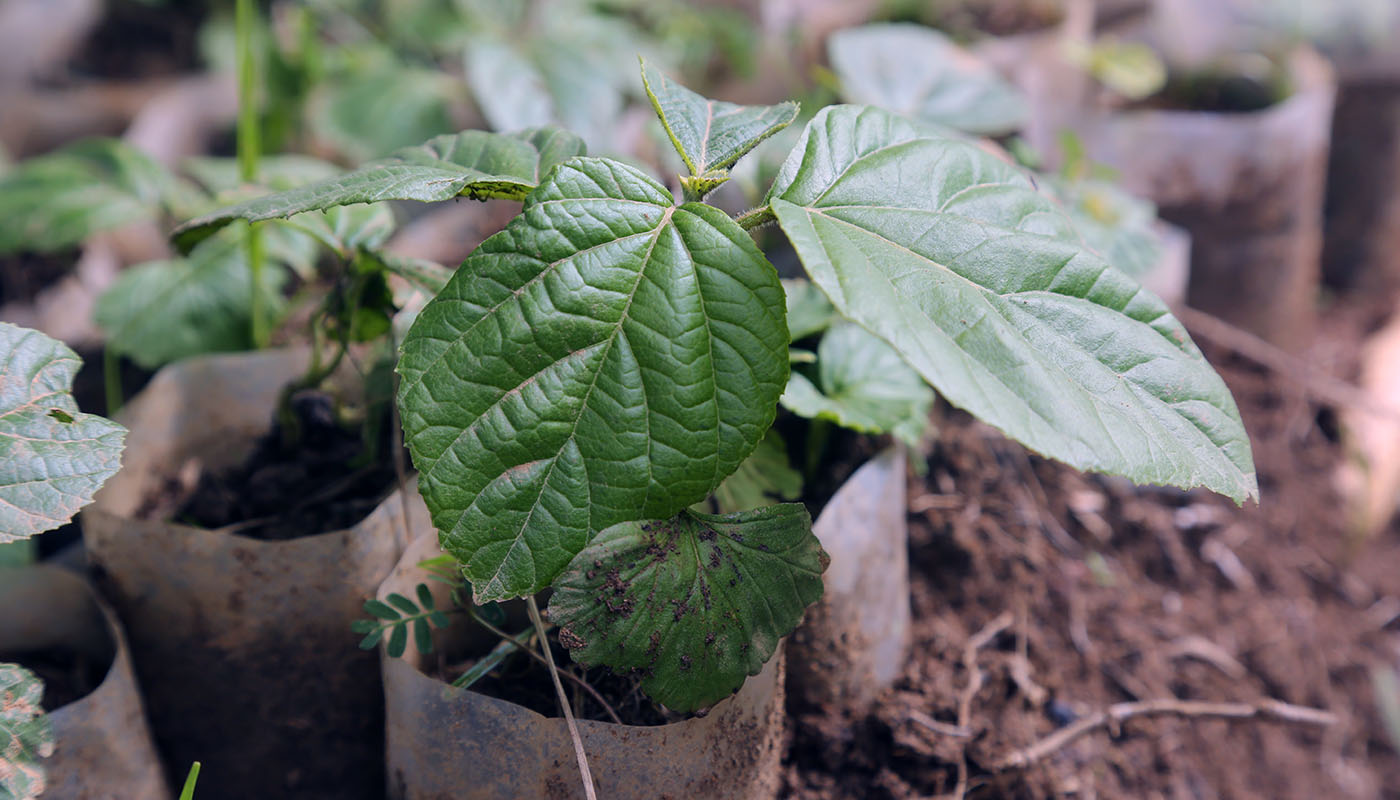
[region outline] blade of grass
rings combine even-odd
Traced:
[[[509,656],[520,648],[513,639],[503,639],[494,649],[455,680],[452,685],[457,688],[467,689],[491,672]],[[532,625],[519,635],[524,639],[534,634],[535,629]]]
[[[179,798],[179,800],[193,800],[194,792],[201,767],[201,762],[194,761],[189,771]]]

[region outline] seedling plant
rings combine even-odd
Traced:
[[[742,156],[797,118],[796,105],[740,106],[701,97],[644,65],[646,93],[686,169],[674,191],[629,163],[585,156],[582,141],[562,130],[456,134],[323,182],[261,198],[193,220],[175,234],[188,246],[233,219],[265,220],[353,203],[393,199],[504,198],[524,201],[522,213],[471,254],[415,319],[400,351],[398,405],[423,496],[446,551],[457,561],[478,605],[552,591],[548,616],[575,660],[636,675],[651,698],[677,711],[705,708],[729,695],[761,667],[821,593],[826,558],[803,505],[787,502],[724,514],[694,510],[761,449],[783,396],[836,402],[842,382],[793,374],[789,297],[813,288],[830,307],[827,324],[874,342],[897,364],[958,405],[1036,451],[1082,469],[1120,474],[1140,482],[1212,489],[1240,502],[1258,493],[1248,442],[1230,393],[1165,306],[1088,247],[1055,201],[1040,193],[1026,174],[948,129],[866,105],[828,106],[809,121],[760,206],[733,218],[704,201]],[[812,283],[784,285],[749,231],[774,224],[792,243]],[[406,599],[401,608],[370,609],[389,625],[359,627],[398,646],[437,609]]]

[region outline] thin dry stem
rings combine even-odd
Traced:
[[[1191,718],[1242,719],[1260,719],[1325,727],[1335,725],[1339,719],[1333,714],[1319,709],[1293,705],[1268,698],[1254,703],[1219,703],[1177,700],[1169,698],[1116,704],[1058,730],[1029,746],[1013,752],[991,764],[991,770],[1000,771],[1022,768],[1040,761],[1090,732],[1103,728],[1115,734],[1123,723],[1136,717],[1155,716],[1174,716]]]
[[[959,699],[957,728],[969,730],[972,702],[982,687],[982,675],[977,663],[978,652],[990,643],[1001,633],[1014,623],[1014,615],[1009,611],[1004,611],[971,637],[964,648],[963,665],[968,674],[968,682]],[[968,766],[965,751],[960,755],[957,772],[957,780],[952,796],[955,800],[962,800],[965,796],[968,784]]]
[[[553,656],[544,633],[545,629],[544,624],[533,596],[527,596],[526,601],[531,620],[539,634],[542,649],[546,658],[558,701],[565,719],[574,748],[587,800],[597,800],[597,797],[587,757],[569,701],[565,694]]]
[[[473,619],[493,634],[514,644],[518,649],[548,668],[550,664],[541,655],[514,636],[498,628],[477,614],[473,613]],[[613,722],[620,725],[624,724],[613,708],[596,689],[580,677],[566,671],[560,671],[562,676],[571,680],[588,693],[604,710]]]

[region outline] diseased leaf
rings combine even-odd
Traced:
[[[102,417],[80,412],[70,390],[81,361],[75,352],[43,333],[0,322],[0,543],[21,539],[66,524],[119,467],[126,429]]]
[[[778,500],[791,501],[798,499],[802,492],[803,482],[801,474],[790,466],[786,446],[776,429],[770,429],[753,453],[728,477],[714,490],[714,498],[719,510],[724,513],[745,511],[773,504]],[[697,506],[695,510],[707,510]]]
[[[605,530],[576,557],[559,579],[549,605],[550,619],[561,626],[560,639],[576,661],[639,675],[643,691],[659,703],[682,712],[710,706],[733,693],[771,657],[781,639],[797,627],[807,607],[821,597],[823,573],[829,560],[812,531],[810,516],[801,504],[783,504],[730,515],[707,515],[687,511],[667,521],[621,523]]]
[[[690,171],[690,175],[682,178],[682,182],[702,195],[728,179],[727,169],[761,142],[789,125],[796,117],[799,106],[791,101],[769,106],[747,106],[709,99],[671,80],[659,71],[643,63],[643,78],[649,98],[673,145]]]
[[[780,401],[784,407],[803,417],[825,419],[855,431],[874,434],[888,433],[912,447],[917,447],[927,425],[934,395],[922,377],[907,364],[893,348],[858,325],[842,323],[829,329],[822,338],[817,351],[817,384],[801,373],[794,372]]]
[[[238,218],[260,221],[339,206],[390,200],[441,201],[455,197],[521,199],[559,162],[583,153],[582,141],[571,134],[550,128],[510,134],[469,131],[437,137],[420,146],[405,148],[387,158],[370,163],[344,175],[261,197],[187,221],[172,234],[177,245],[185,252],[219,228]]]
[[[843,98],[850,102],[868,104],[977,135],[1008,133],[1020,127],[1027,115],[1027,104],[1020,92],[1001,78],[992,67],[961,48],[937,30],[914,24],[877,24],[840,31],[830,37],[827,44],[831,65],[841,82]]]
[[[631,166],[600,159],[575,159],[562,165],[527,197],[523,212],[503,231],[484,242],[417,318],[401,349],[399,402],[408,445],[420,474],[420,487],[447,550],[461,561],[479,601],[504,599],[545,589],[596,531],[622,521],[671,515],[706,496],[751,453],[771,423],[788,372],[782,290],[775,271],[743,230],[719,210],[696,202],[676,207],[668,190]]]
[[[175,180],[162,166],[138,150],[116,139],[96,139],[79,142],[47,155],[28,160],[0,177],[0,255],[22,250],[48,252],[76,245],[92,234],[141,220],[154,219],[160,213],[165,196],[174,190]]]
[[[252,349],[250,327],[253,285],[242,234],[231,230],[198,246],[188,257],[140,264],[122,271],[115,282],[98,299],[94,317],[112,347],[149,369],[189,356]],[[311,241],[298,232],[295,236],[264,236],[266,258],[258,291],[262,294],[264,307],[277,314],[284,302],[280,289],[286,279],[285,263],[308,257],[302,247]]]
[[[42,710],[43,683],[36,675],[16,664],[0,663],[0,798],[19,800],[33,800],[42,794],[46,784],[44,769],[40,759],[53,755],[55,740],[51,722]]]
[[[825,109],[810,123],[770,193],[771,207],[807,270],[840,313],[884,339],[942,395],[1039,452],[1082,469],[1119,473],[1139,482],[1209,488],[1241,502],[1258,494],[1249,443],[1232,396],[1164,304],[1084,247],[1064,216],[1020,172],[964,141],[871,107],[839,106]]]
[[[782,283],[786,294],[787,321],[790,337],[794,342],[824,331],[832,324],[841,319],[824,293],[809,281],[801,279],[783,279]]]

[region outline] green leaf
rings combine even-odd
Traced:
[[[884,339],[942,395],[1036,451],[1083,469],[1121,474],[1139,482],[1209,488],[1241,502],[1258,494],[1248,439],[1231,394],[1163,303],[1084,247],[1064,216],[1016,170],[967,142],[874,108],[842,106],[826,108],[810,123],[770,193],[771,207],[812,278],[842,314]]]
[[[26,250],[48,252],[76,245],[94,233],[142,220],[153,219],[159,214],[165,197],[172,191],[176,181],[161,165],[131,146],[114,139],[95,139],[77,143],[50,154],[29,160],[0,177],[0,255]]]
[[[385,627],[378,627],[371,631],[359,642],[358,647],[363,650],[372,650],[382,639],[387,628]]]
[[[423,610],[428,611],[432,611],[435,607],[435,602],[431,591],[427,585],[423,583],[419,583],[416,587],[416,593],[419,603]]]
[[[331,178],[341,171],[334,163],[301,154],[263,155],[258,162],[258,180],[260,184],[275,191],[281,191],[314,182]],[[182,161],[182,170],[198,182],[211,194],[218,194],[244,187],[237,159],[230,157],[196,157]]]
[[[192,764],[188,772],[178,800],[193,800],[196,786],[201,767],[201,762],[195,761]]]
[[[419,613],[419,609],[412,600],[401,594],[397,593],[392,593],[387,596],[388,603],[399,610],[408,615],[414,615]]]
[[[353,621],[350,626],[351,632],[362,634],[367,634],[379,628],[379,624],[376,620],[368,619],[358,619]]]
[[[1061,202],[1074,226],[1081,235],[1085,244],[1127,275],[1139,280],[1158,264],[1162,253],[1161,241],[1153,226],[1157,219],[1156,208],[1151,202],[1134,197],[1112,183],[1095,180],[1070,180],[1046,176],[1043,186],[1046,191]]]
[[[250,326],[253,287],[243,237],[232,231],[200,244],[188,257],[148,263],[127,268],[98,299],[94,319],[106,334],[108,345],[151,370],[174,360],[195,355],[251,349]],[[281,265],[293,244],[282,237],[263,237],[268,262],[262,271],[262,284],[256,288],[262,294],[264,307],[276,313],[283,304],[281,289],[287,273]],[[302,257],[292,252],[291,259]]]
[[[403,278],[412,285],[433,294],[440,292],[446,285],[452,274],[452,270],[438,263],[423,259],[399,256],[378,249],[364,254],[376,261],[386,270]]]
[[[449,116],[449,106],[460,93],[459,83],[441,70],[402,65],[388,53],[381,53],[377,62],[326,82],[310,107],[310,124],[318,137],[328,142],[350,161],[361,161],[382,156],[394,150],[455,129]]]
[[[549,605],[550,618],[561,626],[560,639],[576,661],[640,675],[642,689],[657,702],[682,712],[707,707],[732,694],[771,657],[781,638],[796,628],[808,606],[823,594],[822,574],[829,560],[811,530],[810,516],[800,504],[783,504],[741,513],[717,516],[685,512],[667,521],[622,523],[600,533],[559,578]]]
[[[958,46],[938,31],[915,24],[878,24],[838,31],[827,41],[831,65],[841,82],[843,98],[850,102],[868,104],[979,135],[1007,133],[1020,127],[1027,116],[1027,103],[1016,88],[1005,82],[992,67]]]
[[[357,251],[378,249],[389,237],[397,226],[392,210],[387,203],[373,203],[366,205],[332,207],[322,212],[308,212],[294,215],[284,221],[282,225],[310,236],[343,260],[351,260]]]
[[[456,197],[522,199],[557,163],[583,153],[583,143],[569,132],[547,129],[508,134],[469,131],[437,137],[420,146],[407,148],[344,175],[255,199],[190,220],[175,231],[172,239],[187,253],[194,245],[234,219],[261,221],[339,206],[390,200],[441,201]]]
[[[926,427],[934,395],[921,376],[908,365],[892,347],[856,324],[842,323],[829,329],[822,338],[817,353],[817,384],[795,371],[791,376],[788,386],[780,401],[789,410],[803,417],[825,419],[858,432],[875,434],[889,433],[912,447],[917,447]]]
[[[400,619],[400,614],[394,609],[383,602],[376,599],[370,599],[365,602],[364,606],[364,610],[368,613],[380,619],[388,621],[395,621]]]
[[[690,171],[690,176],[682,179],[683,183],[701,178],[705,185],[693,187],[702,195],[728,178],[726,170],[764,140],[791,124],[798,114],[798,105],[792,101],[770,106],[747,106],[708,99],[675,82],[643,62],[642,73],[648,96],[672,143]]]
[[[42,708],[43,684],[37,676],[16,664],[0,663],[0,797],[18,800],[32,800],[43,792],[46,781],[41,759],[52,755],[55,743],[52,725]]]
[[[406,650],[408,633],[408,623],[402,622],[393,627],[386,649],[388,655],[393,658],[401,658]]]
[[[716,208],[696,203],[674,206],[670,192],[631,166],[600,159],[575,159],[562,165],[527,198],[522,214],[470,255],[440,295],[423,309],[403,344],[399,401],[407,443],[419,470],[421,490],[446,549],[460,560],[480,602],[542,591],[597,531],[621,521],[668,517],[709,494],[753,450],[771,423],[788,372],[782,290],[775,271],[743,230]]]
[[[80,412],[70,390],[81,361],[75,352],[43,333],[0,322],[0,543],[21,539],[67,523],[119,467],[126,429],[102,417]]]
[[[753,453],[739,466],[738,470],[724,480],[714,492],[714,497],[720,511],[726,513],[745,511],[774,504],[775,499],[789,501],[798,499],[802,491],[803,483],[801,474],[790,466],[785,442],[775,429],[770,429]]]
[[[427,620],[423,618],[419,618],[413,621],[413,635],[416,648],[423,654],[431,654],[433,651],[433,644],[429,624]]]
[[[821,332],[840,319],[834,308],[824,293],[809,281],[801,279],[783,279],[782,283],[786,296],[787,321],[790,337],[794,342]]]

